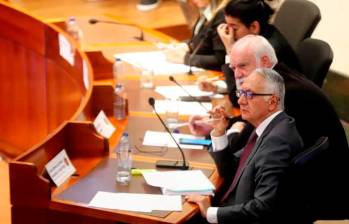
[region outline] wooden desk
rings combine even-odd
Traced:
[[[17,10],[5,3],[0,3],[0,21],[6,28],[0,35],[0,50],[8,55],[1,54],[0,59],[1,95],[0,118],[5,128],[0,130],[1,141],[6,143],[3,149],[9,149],[11,145],[19,151],[5,151],[10,160],[9,167],[12,214],[12,223],[113,223],[117,221],[140,223],[182,223],[199,211],[196,205],[184,203],[182,212],[173,212],[163,217],[157,217],[147,214],[141,214],[123,211],[91,208],[87,206],[86,201],[63,200],[59,197],[60,193],[93,174],[93,170],[102,161],[113,161],[108,158],[114,156],[110,149],[116,145],[123,131],[127,129],[136,140],[131,143],[136,144],[138,138],[144,136],[140,125],[141,121],[145,124],[151,123],[151,128],[162,130],[160,123],[150,114],[151,110],[147,104],[147,98],[140,100],[139,94],[144,97],[148,95],[160,97],[151,90],[139,90],[137,76],[126,76],[115,81],[125,84],[130,97],[130,118],[122,121],[111,120],[117,127],[117,132],[108,140],[96,134],[91,122],[102,108],[110,117],[112,113],[112,105],[113,83],[111,69],[111,62],[102,57],[101,53],[94,51],[84,52],[79,49],[77,44],[63,31],[61,24],[57,26],[44,23],[27,13]],[[66,150],[80,176],[71,178],[59,188],[54,187],[45,174],[44,169],[45,164],[64,148]],[[206,151],[185,151],[191,166],[213,172],[215,167]],[[74,58],[75,63],[71,65],[59,54],[58,38],[61,34],[68,39],[76,50]],[[142,153],[135,153],[134,160],[151,167],[159,157]],[[164,156],[174,159],[179,159],[179,151],[170,148]],[[214,171],[210,178],[218,184],[218,175]],[[161,78],[155,82],[169,83],[169,81]]]

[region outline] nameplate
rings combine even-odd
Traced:
[[[75,51],[73,47],[66,37],[64,35],[60,34],[58,39],[59,43],[59,53],[62,58],[64,58],[67,62],[73,66],[74,66],[74,55],[75,57],[74,51]]]
[[[71,175],[75,173],[76,169],[75,168],[71,162],[64,148],[60,153],[59,153],[45,165],[45,168],[48,174],[57,187],[58,186],[59,186],[67,180]]]
[[[104,111],[101,110],[95,119],[93,123],[94,126],[97,132],[97,133],[106,138],[110,138],[116,129],[107,117],[104,112]]]

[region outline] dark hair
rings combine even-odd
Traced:
[[[229,16],[237,18],[247,27],[249,27],[254,21],[258,21],[263,31],[264,27],[268,25],[270,17],[271,17],[274,12],[274,11],[268,4],[263,1],[265,0],[231,0],[226,6],[224,10],[226,16]]]

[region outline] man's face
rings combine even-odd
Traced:
[[[235,79],[238,83],[239,82],[243,80],[253,71],[258,67],[257,59],[256,58],[250,50],[246,49],[234,49],[231,51],[230,60],[230,66],[231,68],[234,72]]]
[[[236,41],[241,38],[249,34],[256,34],[253,29],[250,28],[245,26],[238,18],[233,17],[229,16],[225,16],[225,20],[228,26],[232,28],[233,32],[234,41]]]
[[[248,121],[256,127],[275,110],[276,106],[274,101],[271,100],[273,96],[252,96],[251,99],[244,95],[239,97],[238,102],[240,106],[241,115],[243,119]],[[257,73],[253,73],[248,77],[247,77],[241,86],[241,90],[247,92],[249,91],[256,94],[272,94],[266,90],[265,85],[265,80],[262,76],[255,74]]]

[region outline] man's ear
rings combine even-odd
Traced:
[[[279,100],[277,96],[273,95],[272,95],[269,100],[269,110],[271,111],[275,111],[275,110],[278,106],[278,102]]]
[[[260,25],[258,21],[254,21],[250,24],[249,29],[252,34],[259,35],[261,31]]]
[[[267,68],[271,68],[272,66],[271,60],[270,59],[267,55],[263,55],[260,59],[261,68],[262,67]]]

